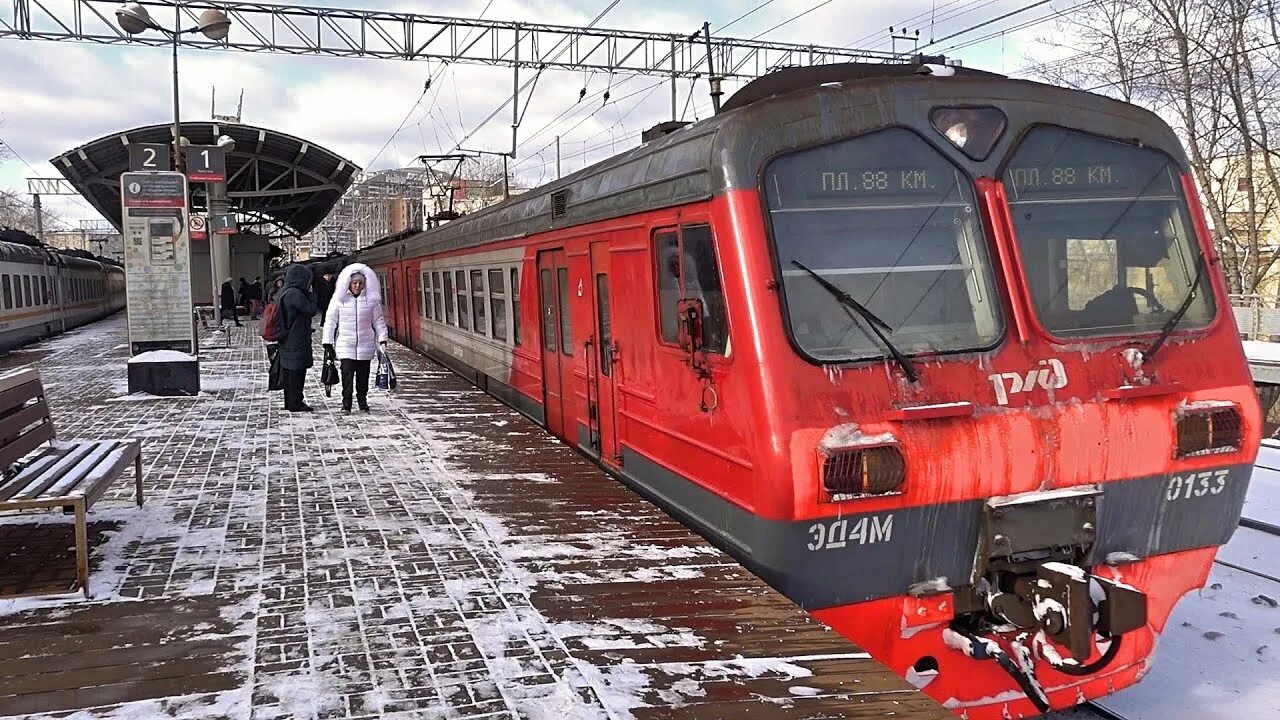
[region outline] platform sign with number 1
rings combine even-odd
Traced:
[[[216,146],[189,146],[183,153],[188,179],[193,182],[218,183],[226,181],[226,162],[224,149]]]

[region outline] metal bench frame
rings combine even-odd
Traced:
[[[47,508],[75,512],[76,560],[77,579],[86,597],[90,597],[88,575],[87,512],[115,480],[123,476],[131,463],[134,467],[137,506],[143,505],[141,441],[136,439],[97,441],[58,441],[41,380],[36,370],[27,369],[0,375],[0,473],[0,512]]]

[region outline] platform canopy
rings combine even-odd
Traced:
[[[190,145],[215,145],[223,135],[236,142],[226,154],[227,195],[240,230],[274,238],[302,236],[313,229],[326,217],[361,169],[348,160],[314,143],[278,131],[242,124],[217,121],[182,122],[181,133]],[[138,127],[104,136],[53,158],[51,162],[90,203],[118,229],[121,225],[120,174],[128,170],[128,145],[140,143],[172,143],[172,124]],[[208,211],[208,200],[203,183],[192,182],[191,207],[197,211]]]

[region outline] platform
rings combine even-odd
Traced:
[[[91,600],[75,594],[0,600],[0,715],[101,717],[264,718],[614,718],[948,718],[952,716],[693,534],[533,424],[442,368],[401,348],[394,351],[400,386],[394,395],[371,390],[372,414],[344,416],[311,372],[306,397],[319,411],[311,416],[284,413],[280,393],[266,393],[266,358],[253,332],[240,333],[228,349],[202,344],[202,395],[194,398],[143,398],[126,396],[125,318],[121,315],[0,360],[0,368],[32,364],[43,374],[60,438],[143,437],[148,504],[131,508],[130,481],[121,481],[91,512]],[[70,521],[54,513],[21,518],[0,517],[0,593],[69,591],[74,580],[74,552],[67,550]]]

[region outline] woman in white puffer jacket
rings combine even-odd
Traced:
[[[377,275],[364,264],[356,263],[343,268],[337,279],[333,296],[328,307],[323,329],[323,342],[326,358],[340,360],[343,405],[344,412],[351,412],[354,374],[356,399],[361,410],[368,413],[367,396],[370,362],[381,348],[385,348],[388,334],[381,301],[380,286]]]

